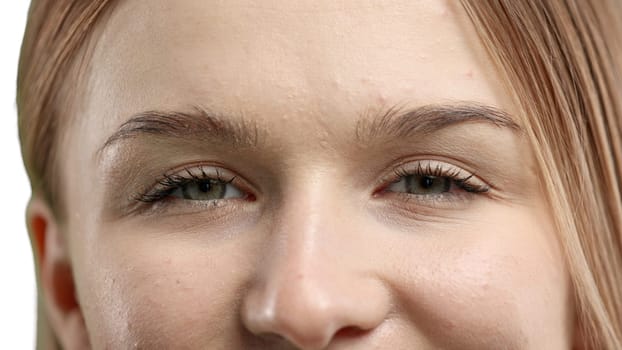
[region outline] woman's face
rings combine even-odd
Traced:
[[[561,349],[571,347],[574,318],[569,281],[553,225],[517,115],[467,16],[456,1],[201,1],[127,0],[115,7],[98,36],[76,114],[62,146],[68,211],[67,230],[76,293],[93,348],[274,349],[429,349]]]

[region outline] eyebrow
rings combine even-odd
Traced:
[[[107,140],[98,151],[99,154],[112,145],[122,140],[150,135],[174,138],[205,138],[235,147],[257,147],[261,140],[258,125],[253,121],[240,117],[227,116],[215,113],[205,108],[194,106],[188,111],[146,111],[135,115],[121,125]],[[357,122],[355,130],[356,141],[364,143],[387,137],[405,137],[432,133],[457,124],[479,122],[520,132],[520,127],[507,112],[491,106],[474,103],[460,103],[458,104],[431,104],[408,109],[396,106],[390,108],[381,113],[365,112]]]
[[[358,122],[356,129],[356,139],[362,143],[367,143],[379,138],[394,137],[401,138],[416,135],[424,135],[436,132],[454,125],[466,123],[482,123],[509,129],[515,132],[520,132],[521,128],[514,120],[510,114],[501,109],[495,107],[472,102],[467,103],[445,104],[431,104],[409,109],[397,106],[393,106],[381,114],[367,112]]]
[[[256,147],[260,139],[257,125],[253,122],[240,117],[225,116],[202,107],[194,106],[188,111],[164,111],[152,110],[138,113],[122,124],[107,140],[98,151],[99,154],[106,148],[122,140],[150,135],[177,138],[191,138],[206,137],[236,146]]]

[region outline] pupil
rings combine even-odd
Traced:
[[[427,189],[431,188],[434,184],[434,181],[435,179],[431,177],[423,177],[420,184],[423,188]]]
[[[211,188],[211,185],[209,181],[202,181],[198,183],[198,187],[201,192],[209,192]]]

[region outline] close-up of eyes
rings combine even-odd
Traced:
[[[485,193],[489,191],[490,187],[475,175],[452,165],[443,162],[419,161],[412,164],[402,165],[392,171],[391,178],[387,179],[378,193],[392,193],[399,194],[398,199],[407,200],[418,200],[422,201],[439,200],[447,201],[465,199],[465,196]],[[165,173],[152,188],[136,196],[137,201],[145,203],[154,203],[163,201],[180,200],[214,202],[231,199],[255,199],[253,195],[240,188],[236,181],[237,176],[231,175],[223,175],[223,171],[216,168],[202,167],[186,168],[176,173]]]

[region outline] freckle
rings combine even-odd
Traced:
[[[180,284],[180,280],[178,279],[176,279],[176,284],[179,285]]]

